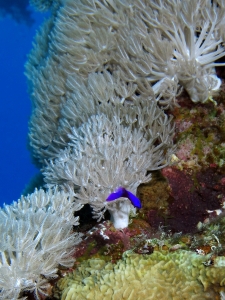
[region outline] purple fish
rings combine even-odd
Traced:
[[[134,194],[122,187],[119,187],[116,191],[112,193],[107,197],[106,201],[112,201],[117,199],[121,197],[124,197],[129,199],[133,205],[133,206],[137,208],[141,208],[141,204],[140,199],[135,196]]]

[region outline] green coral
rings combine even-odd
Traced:
[[[225,257],[219,257],[215,259],[214,265],[208,266],[210,257],[200,255],[190,252],[181,250],[173,253],[156,251],[150,255],[140,255],[130,253],[116,264],[108,263],[100,259],[91,259],[82,263],[75,271],[58,281],[54,296],[63,300],[84,300],[82,299],[117,300],[126,299],[133,300],[144,299],[177,300],[184,299],[192,300],[216,299],[220,292],[224,292],[225,280],[225,272],[224,268],[225,262]]]

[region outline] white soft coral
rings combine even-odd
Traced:
[[[173,49],[173,52],[164,49],[164,53],[167,54],[166,61],[170,60],[169,66],[173,66],[171,72],[165,75],[165,68],[162,69],[161,78],[156,74],[152,76],[151,81],[156,80],[157,93],[161,88],[160,84],[166,79],[177,81],[187,90],[193,102],[205,102],[221,86],[221,81],[216,75],[215,66],[224,65],[224,63],[216,63],[215,61],[225,55],[225,50],[222,44],[223,40],[222,38],[221,29],[224,25],[225,21],[224,15],[225,11],[224,1],[214,1],[202,0],[194,1],[188,0],[184,1],[178,0],[166,1],[156,0],[151,2],[146,6],[141,9],[140,18],[151,28],[155,28],[150,31],[152,35],[160,36],[160,39],[153,44],[155,51],[167,41]],[[152,64],[157,66],[158,61],[152,59]]]
[[[74,248],[81,240],[81,234],[72,232],[73,225],[78,225],[78,217],[74,217],[74,212],[83,206],[74,202],[74,195],[56,190],[50,190],[46,192],[37,189],[34,193],[26,197],[22,197],[18,202],[15,202],[11,205],[5,205],[3,209],[0,209],[0,299],[5,300],[16,300],[23,291],[33,292],[37,300],[43,295],[48,295],[50,286],[48,280],[57,277],[58,265],[69,267],[73,265],[74,261],[72,257],[72,252]]]
[[[63,186],[67,189],[79,187],[79,191],[76,195],[78,201],[84,204],[88,202],[93,209],[94,216],[99,220],[103,217],[106,210],[110,212],[115,226],[128,227],[129,213],[132,206],[129,201],[122,196],[116,201],[110,202],[105,201],[108,196],[120,187],[127,189],[131,193],[135,194],[138,186],[142,183],[149,181],[151,178],[151,174],[147,174],[147,171],[161,168],[169,163],[172,150],[172,143],[173,129],[166,115],[157,106],[155,102],[152,102],[148,128],[142,128],[137,121],[136,128],[133,123],[125,122],[123,117],[117,114],[114,106],[111,107],[111,115],[99,114],[91,116],[86,123],[82,125],[77,129],[73,127],[72,132],[69,136],[71,140],[69,147],[61,151],[56,159],[49,162],[47,166],[44,170],[45,181],[50,184],[59,184]],[[118,218],[123,219],[122,223],[118,224]],[[117,201],[122,201],[119,205]],[[146,103],[150,104],[150,100]]]

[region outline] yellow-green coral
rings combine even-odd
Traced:
[[[86,299],[111,300],[119,300],[123,299],[130,300],[157,299],[164,300],[192,300],[217,299],[220,291],[224,291],[225,281],[225,258],[221,257],[216,261],[214,265],[206,266],[210,258],[207,256],[203,256],[187,251],[181,251],[172,253],[155,251],[152,255],[146,255],[130,254],[116,264],[107,263],[99,259],[91,259],[81,264],[75,271],[59,281],[55,292],[55,296],[64,300],[81,300]]]

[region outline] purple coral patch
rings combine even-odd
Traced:
[[[169,213],[166,224],[172,231],[187,233],[195,232],[199,221],[204,222],[205,219],[209,217],[208,210],[213,210],[220,209],[224,198],[221,196],[225,194],[225,186],[221,183],[224,176],[223,171],[221,175],[219,168],[208,168],[194,174],[188,174],[174,167],[168,167],[163,169],[162,174],[167,178],[170,188],[170,193],[171,199],[169,206]]]
[[[112,193],[107,197],[106,201],[112,201],[117,199],[121,197],[124,197],[129,199],[133,205],[133,206],[137,208],[141,208],[141,202],[139,198],[134,195],[134,194],[122,187],[119,187],[116,191]]]

